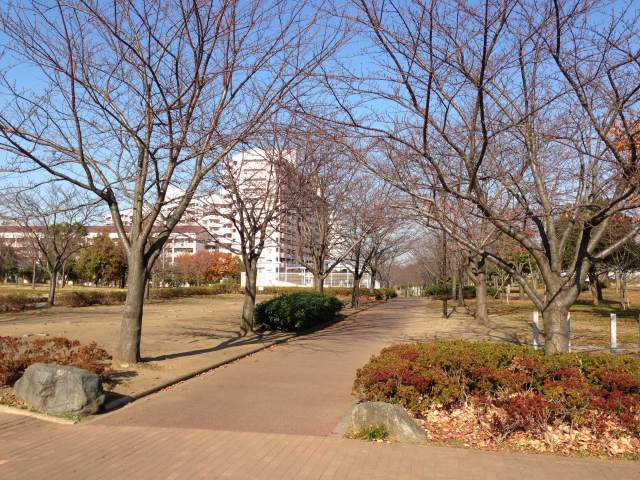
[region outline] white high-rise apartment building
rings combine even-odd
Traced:
[[[258,149],[254,149],[235,154],[228,165],[232,179],[228,185],[222,185],[228,190],[221,189],[219,197],[213,201],[227,202],[227,206],[216,210],[223,214],[202,218],[203,225],[207,222],[217,225],[226,221],[233,224],[229,217],[236,219],[239,212],[233,212],[232,197],[241,197],[244,203],[254,207],[262,215],[268,215],[271,209],[280,202],[283,192],[282,183],[285,179],[279,178],[279,169],[269,157],[275,153]],[[292,218],[285,214],[278,214],[267,228],[265,243],[257,267],[258,272],[257,281],[258,286],[282,285],[279,277],[282,272],[295,266],[295,246],[293,242],[293,225]],[[230,251],[239,252],[240,237],[236,229],[232,230]],[[278,161],[295,162],[295,152],[283,152]],[[234,188],[235,192],[227,191]],[[216,243],[220,243],[220,236],[218,239]]]
[[[218,192],[204,196],[194,198],[164,249],[163,258],[172,265],[179,255],[204,250],[218,251],[239,255],[240,237],[231,217],[238,215],[233,210],[232,198],[229,192],[222,187]],[[269,229],[263,250],[258,263],[258,286],[265,286],[291,284],[282,279],[290,272],[301,271],[295,259],[294,227],[290,217],[279,216]],[[247,198],[263,199],[274,193],[269,189],[279,180],[268,155],[264,150],[254,149],[241,152],[233,155],[228,165],[235,170],[236,184],[242,196],[245,191]],[[169,201],[165,207],[168,212],[182,195],[182,190],[174,188],[168,192]],[[115,231],[111,217],[107,215],[104,219],[105,225],[113,236]],[[125,225],[131,224],[131,212],[126,210],[121,213]],[[100,227],[96,227],[91,233],[96,236]],[[289,154],[291,161],[295,160],[295,155]]]
[[[240,237],[232,219],[234,215],[231,194],[221,188],[217,193],[193,199],[179,224],[175,227],[164,248],[159,262],[163,265],[172,266],[179,256],[205,250],[239,254]],[[257,286],[313,286],[313,277],[296,261],[295,220],[289,213],[278,216],[269,229],[263,250],[258,262]],[[230,167],[235,168],[240,181],[236,182],[241,192],[245,189],[247,198],[264,198],[273,194],[266,185],[272,185],[279,180],[265,151],[260,150],[249,150],[235,154],[231,159]],[[0,225],[0,239],[16,246],[25,246],[28,239],[24,229],[15,225]],[[87,238],[93,238],[106,232],[114,241],[118,235],[110,215],[105,215],[103,225],[87,227]],[[326,280],[325,286],[351,286],[352,275],[341,267]],[[169,212],[182,195],[181,189],[173,188],[168,193],[169,200],[165,208]],[[132,221],[132,211],[123,210],[121,214],[126,228]],[[295,155],[291,153],[289,161],[295,161]]]

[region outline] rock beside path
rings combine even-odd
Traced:
[[[89,415],[97,412],[105,398],[100,377],[96,374],[76,367],[53,364],[36,363],[28,367],[23,375],[15,384],[15,392],[29,407],[34,408],[42,412],[57,415]]]
[[[354,406],[350,415],[350,423],[349,428],[351,432],[358,432],[371,427],[384,426],[389,438],[398,442],[409,443],[425,443],[427,439],[424,430],[408,415],[406,411],[399,406],[383,402],[363,402]]]

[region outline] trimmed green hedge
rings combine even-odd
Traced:
[[[79,307],[94,305],[111,305],[124,303],[126,299],[126,291],[119,290],[109,291],[94,291],[88,290],[86,291],[76,291],[66,292],[58,296],[56,303],[60,305]]]
[[[452,290],[452,284],[450,281],[446,283],[439,283],[430,285],[422,289],[422,296],[431,297],[434,299],[441,299],[447,292],[448,298],[452,298],[451,288]],[[464,298],[475,298],[476,293],[476,289],[474,285],[465,285],[463,289]],[[487,286],[487,294],[490,298],[496,296],[497,290],[491,286]]]
[[[61,306],[82,307],[94,305],[112,305],[121,304],[126,301],[126,290],[95,289],[88,288],[84,290],[61,290],[56,297],[56,305]],[[210,286],[196,287],[151,288],[151,298],[165,300],[195,296],[209,296],[225,294],[243,293],[238,283],[223,283]],[[19,292],[17,293],[0,293],[0,312],[28,310],[35,308],[36,304],[47,302],[47,293]]]
[[[221,283],[216,285],[196,287],[195,286],[187,287],[155,288],[151,290],[151,298],[158,299],[168,299],[195,296],[204,296],[224,294],[241,293],[242,291],[238,283]]]
[[[63,305],[78,307],[94,305],[107,305],[120,304],[126,302],[126,291],[120,290],[109,291],[107,290],[88,290],[86,291],[77,291],[65,292],[59,295],[58,304]],[[193,287],[151,288],[151,299],[158,299],[165,300],[195,296],[206,296],[233,293],[239,293],[240,289],[239,285],[235,283],[227,283],[223,284],[216,284],[211,286]]]
[[[335,297],[313,291],[306,291],[279,296],[261,303],[256,306],[255,320],[258,325],[262,325],[274,330],[295,331],[305,330],[317,325],[334,319],[343,306],[342,302]]]
[[[275,295],[286,295],[294,293],[314,291],[309,287],[266,287],[258,293],[260,294]],[[325,287],[323,292],[324,294],[339,297],[350,297],[352,293],[352,287]],[[396,289],[390,288],[384,289],[374,289],[373,296],[377,300],[386,300],[397,297]],[[361,288],[360,292],[361,296],[368,297],[372,295],[371,289],[366,288]]]
[[[290,287],[278,286],[276,287],[265,287],[257,293],[268,295],[286,295],[301,292],[315,291],[310,287]],[[325,287],[323,293],[327,295],[347,297],[351,295],[351,287]]]

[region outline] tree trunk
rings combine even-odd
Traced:
[[[558,302],[554,302],[547,305],[545,309],[542,313],[545,333],[545,355],[554,354],[568,351],[570,338],[569,323],[567,318],[570,307]]]
[[[597,276],[596,278],[596,297],[601,304],[604,300],[603,293],[603,284]]]
[[[55,299],[57,284],[58,269],[52,267],[50,275],[50,282],[49,289],[47,305],[50,307],[54,306],[55,303]]]
[[[589,279],[589,284],[590,290],[592,295],[593,303],[596,306],[600,305],[602,300],[602,290],[599,283],[597,276],[594,272],[590,271],[588,275]]]
[[[457,275],[454,271],[451,276],[452,280],[451,293],[451,297],[452,299],[456,299],[457,293]]]
[[[134,252],[129,259],[129,265],[127,291],[126,300],[121,323],[118,359],[125,363],[136,363],[140,361],[140,349],[141,333],[144,299],[148,275],[146,267],[143,262],[143,252]]]
[[[257,287],[257,260],[251,260],[245,265],[246,272],[246,276],[244,300],[242,314],[241,325],[241,329],[246,332],[251,331],[254,326],[254,321]]]
[[[475,285],[476,293],[476,298],[474,316],[475,320],[484,324],[488,324],[487,294],[486,274],[483,270],[479,270],[476,274],[476,281]]]
[[[314,273],[313,279],[314,281],[314,291],[322,293],[324,292],[324,283],[325,277],[324,275],[316,274]]]
[[[619,279],[620,277],[620,297],[621,305],[623,310],[626,310],[626,280],[625,275],[621,273]]]
[[[464,299],[464,289],[462,273],[460,270],[458,273],[457,301],[457,306],[460,307],[464,307],[465,304]]]
[[[351,300],[351,304],[352,308],[357,308],[359,305],[360,288],[360,284],[361,276],[357,276],[355,273],[353,277],[353,282]]]
[[[370,288],[371,294],[375,294],[375,278],[377,274],[377,272],[376,270],[372,268],[371,270],[370,281]]]

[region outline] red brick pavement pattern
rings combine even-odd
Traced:
[[[37,480],[74,479],[256,479],[513,479],[606,480],[637,480],[640,476],[640,464],[635,462],[566,458],[550,456],[488,452],[444,447],[370,443],[331,437],[150,427],[109,427],[93,425],[67,426],[52,426],[36,435],[30,434],[28,442],[17,432],[21,428],[18,421],[9,426],[5,420],[0,438],[0,478],[4,480],[23,479]],[[30,420],[22,420],[22,427],[33,428]]]
[[[356,400],[351,394],[355,373],[371,356],[390,344],[424,335],[428,328],[424,300],[404,299],[375,307],[309,335],[298,338],[286,344],[279,345],[165,390],[136,402],[120,410],[96,419],[95,424],[115,426],[170,427],[306,435],[328,435]]]
[[[332,327],[284,346],[265,352],[143,400],[93,422],[76,425],[51,424],[29,417],[0,414],[0,480],[110,479],[424,479],[465,479],[640,480],[640,462],[618,461],[490,452],[440,447],[369,443],[326,436],[353,400],[349,393],[355,369],[383,345],[417,336],[431,326],[420,301],[403,301],[370,310]]]

